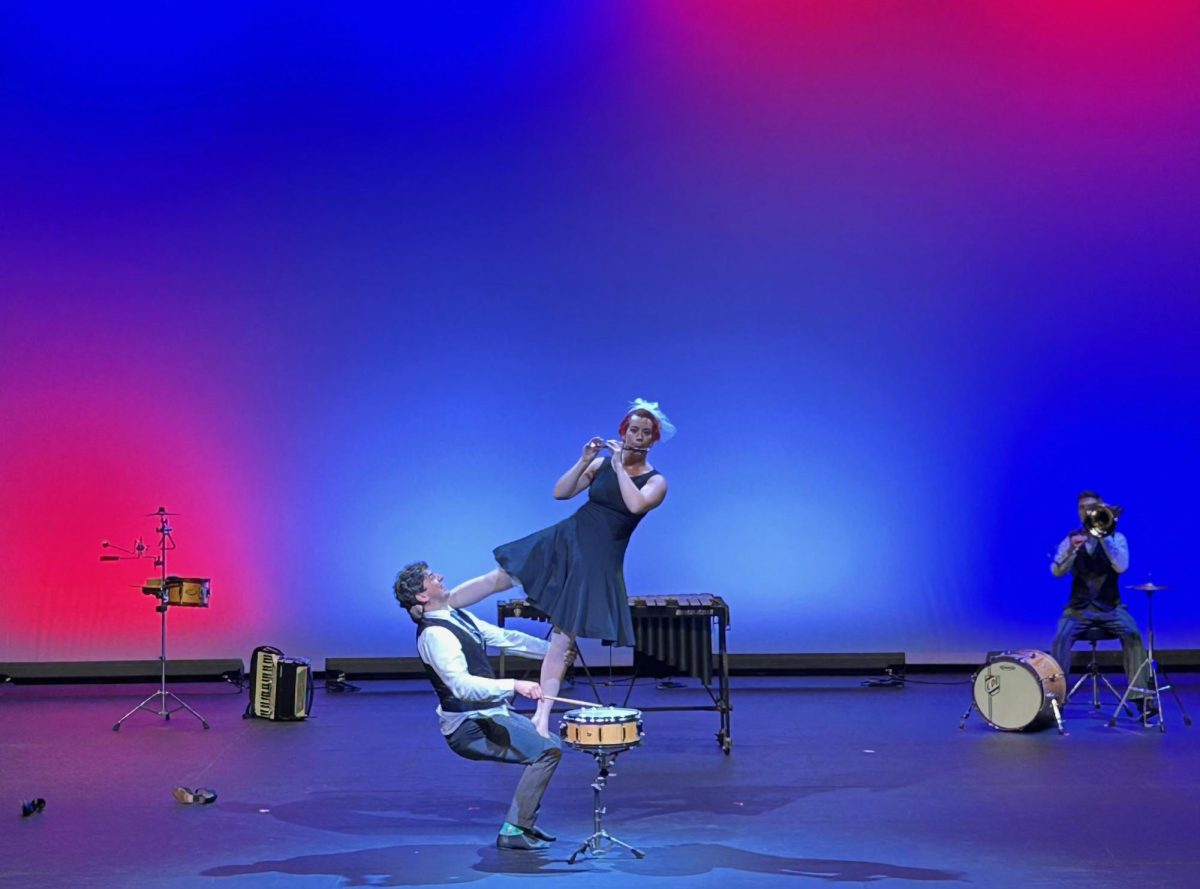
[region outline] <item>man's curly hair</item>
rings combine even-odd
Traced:
[[[425,580],[425,574],[428,569],[428,562],[420,561],[405,566],[397,575],[393,587],[394,596],[402,608],[408,609],[419,604],[415,597],[424,590]]]

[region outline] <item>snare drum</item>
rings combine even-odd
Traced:
[[[564,714],[559,730],[565,745],[582,750],[625,750],[640,744],[642,739],[642,711],[630,708],[608,707],[590,707],[571,710]]]
[[[1059,664],[1045,652],[1034,650],[1013,650],[998,654],[976,673],[972,680],[974,703],[984,720],[998,730],[1016,731],[1052,722],[1054,717],[1052,700],[1062,706],[1066,695],[1066,678]]]
[[[167,601],[169,605],[191,607],[208,607],[211,580],[207,578],[189,578],[171,576],[167,578]]]

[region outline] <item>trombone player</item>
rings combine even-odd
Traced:
[[[1138,682],[1143,678],[1138,674],[1146,659],[1142,637],[1134,620],[1120,598],[1118,577],[1128,569],[1129,553],[1126,537],[1115,529],[1121,508],[1107,505],[1095,491],[1087,490],[1078,494],[1077,507],[1081,527],[1071,532],[1059,545],[1050,567],[1055,577],[1072,576],[1070,598],[1060,617],[1050,652],[1065,674],[1069,673],[1071,646],[1090,628],[1103,628],[1121,641],[1125,676],[1130,687],[1129,698],[1144,710],[1153,705],[1154,697],[1147,697]]]

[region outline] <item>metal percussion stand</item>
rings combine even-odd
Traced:
[[[1192,723],[1176,690],[1159,668],[1154,654],[1153,593],[1168,588],[1148,582],[1126,588],[1146,592],[1148,609],[1147,614],[1147,656],[1130,681],[1116,709],[1108,722],[1108,727],[1114,727],[1121,712],[1131,692],[1136,688],[1141,691],[1152,693],[1159,731],[1165,733],[1165,720],[1162,705],[1162,691],[1170,691],[1183,717],[1185,726],[1191,727]],[[1143,726],[1149,727],[1154,724],[1148,721],[1154,714],[1149,714],[1143,702],[1141,719]],[[1146,674],[1147,684],[1138,687],[1137,681]]]
[[[185,710],[199,720],[206,731],[210,727],[206,720],[195,710],[175,694],[167,690],[166,682],[167,660],[167,614],[169,606],[169,598],[167,586],[167,553],[176,548],[168,518],[172,513],[167,512],[163,506],[154,513],[148,515],[158,517],[159,554],[154,563],[160,570],[160,581],[158,592],[159,603],[155,609],[160,615],[160,688],[138,704],[118,720],[113,726],[113,731],[118,732],[125,721],[136,712],[144,709],[169,721],[172,713]],[[139,537],[132,554],[125,558],[141,558],[145,548]],[[104,561],[120,559],[120,556],[100,556]],[[171,709],[168,699],[172,699],[179,705]],[[152,701],[157,701],[157,710],[149,706]],[[112,546],[107,540],[101,545],[107,548]]]
[[[585,852],[593,857],[600,857],[611,851],[613,846],[619,846],[629,850],[638,859],[645,858],[645,853],[612,836],[603,828],[602,819],[607,809],[602,805],[601,796],[610,773],[610,769],[621,749],[612,751],[589,751],[597,761],[598,776],[591,785],[594,793],[594,832],[572,854],[568,860],[568,864],[574,864],[578,856]]]

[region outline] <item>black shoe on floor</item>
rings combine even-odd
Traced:
[[[556,842],[557,837],[535,826],[520,828],[526,835],[548,843]]]
[[[217,794],[213,791],[202,788],[191,789],[181,786],[173,789],[172,793],[175,799],[182,804],[191,805],[195,804],[204,805],[211,805],[217,798]]]
[[[1139,703],[1141,715],[1143,719],[1151,719],[1159,714],[1159,708],[1157,702],[1154,698],[1143,698]]]
[[[512,835],[498,834],[496,842],[497,848],[503,850],[515,850],[528,851],[545,849],[549,847],[549,843],[532,835],[521,833],[523,834]]]
[[[45,809],[46,804],[44,799],[37,798],[32,800],[22,801],[21,807],[22,811],[22,817],[28,817],[39,813]]]

